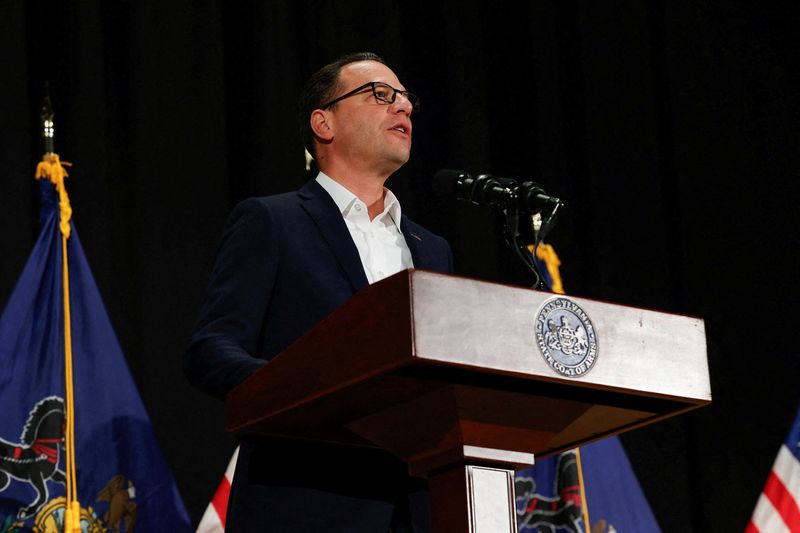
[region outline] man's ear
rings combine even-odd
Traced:
[[[327,112],[316,108],[311,114],[310,123],[312,131],[321,141],[326,142],[324,141],[330,142],[333,138],[333,131],[332,124],[329,120],[330,116]]]

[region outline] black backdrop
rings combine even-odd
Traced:
[[[709,408],[625,435],[622,440],[664,531],[730,532],[743,529],[800,399],[796,301],[798,285],[798,109],[798,13],[742,1],[540,1],[509,5],[468,0],[315,2],[180,0],[149,2],[88,0],[83,2],[6,0],[0,4],[0,227],[4,228],[0,266],[0,305],[6,300],[37,234],[38,199],[32,173],[41,152],[38,119],[45,78],[51,80],[56,117],[56,146],[63,159],[74,162],[68,184],[78,228],[96,278],[162,446],[195,522],[211,496],[234,444],[222,429],[222,405],[188,387],[181,372],[181,358],[227,212],[240,198],[294,189],[307,179],[293,111],[298,87],[313,70],[342,53],[368,49],[383,55],[424,103],[416,117],[413,160],[389,181],[408,214],[452,242],[459,274],[514,283],[527,282],[512,258],[496,243],[487,212],[434,197],[429,178],[442,166],[538,180],[570,207],[549,239],[561,255],[566,288],[571,293],[706,318],[714,404]]]

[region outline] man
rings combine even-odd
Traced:
[[[402,215],[395,196],[383,186],[387,178],[408,160],[411,146],[412,115],[418,99],[406,90],[389,67],[373,53],[347,55],[322,68],[310,78],[302,92],[299,108],[305,143],[318,162],[320,175],[297,192],[247,200],[235,208],[219,250],[200,319],[185,358],[187,375],[195,386],[221,397],[351,297],[358,289],[408,267],[452,272],[452,257],[447,243]],[[242,442],[230,498],[226,530],[230,532],[256,531],[263,532],[377,532],[424,531],[428,529],[427,500],[424,481],[408,477],[405,465],[382,451],[267,438],[245,437]]]

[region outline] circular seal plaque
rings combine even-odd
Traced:
[[[576,378],[584,375],[590,370],[596,361],[598,353],[597,341],[593,324],[581,307],[567,298],[558,297],[546,301],[536,315],[536,335],[537,343],[544,358],[551,368],[563,376]]]

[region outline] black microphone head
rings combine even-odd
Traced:
[[[523,195],[528,195],[545,194],[545,191],[541,185],[535,182],[531,181],[527,181],[520,184],[520,188]]]
[[[539,183],[528,181],[521,184],[518,190],[520,201],[520,206],[523,211],[532,214],[544,210],[553,214],[557,208],[563,205],[559,199],[548,195]]]
[[[450,169],[442,169],[437,171],[433,179],[433,188],[436,193],[443,196],[451,195],[458,192],[459,186],[464,183],[465,180],[470,178],[469,174],[463,171]]]

